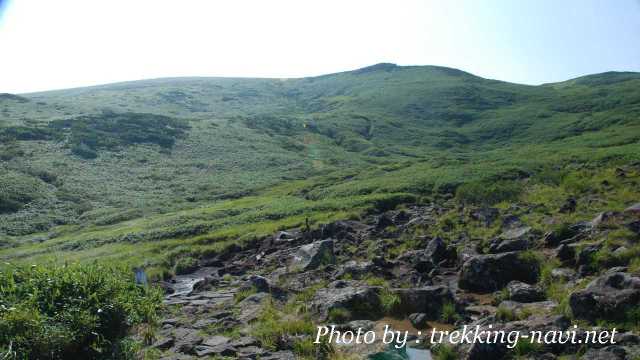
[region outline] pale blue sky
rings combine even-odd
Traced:
[[[301,77],[348,70],[381,62],[391,62],[403,65],[442,65],[461,69],[484,77],[529,84],[559,81],[583,75],[613,70],[640,71],[640,0],[445,1],[413,0],[378,1],[374,0],[223,0],[207,1],[119,0],[103,1],[81,0],[10,0],[0,16],[0,91],[17,93],[82,86],[120,81],[160,77],[185,76]]]

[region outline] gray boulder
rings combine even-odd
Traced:
[[[640,203],[637,203],[629,207],[624,210],[624,213],[634,215],[640,215]]]
[[[523,303],[531,303],[544,300],[545,296],[539,287],[518,281],[511,281],[507,286],[507,290],[509,294],[509,299],[515,301]]]
[[[518,252],[506,252],[508,253],[482,255],[478,255],[471,258],[464,263],[459,274],[459,286],[460,288],[481,293],[489,293],[501,289],[511,281],[516,280],[522,281],[528,283],[535,283],[539,275],[539,262],[520,257]]]
[[[436,320],[440,318],[443,305],[447,303],[454,303],[454,298],[448,286],[438,285],[436,286],[428,286],[417,288],[407,288],[391,289],[393,293],[399,296],[400,302],[398,309],[402,314],[423,313],[430,320]]]
[[[350,316],[350,320],[362,320],[375,319],[381,316],[381,303],[379,295],[380,288],[366,285],[352,281],[345,281],[339,280],[330,284],[325,288],[318,290],[311,303],[311,307],[319,314],[321,322],[328,319],[330,312],[334,309],[346,309]]]
[[[593,280],[585,289],[577,291],[571,294],[569,302],[573,315],[577,318],[592,321],[599,319],[615,320],[623,320],[629,310],[634,309],[640,301],[640,278],[621,272],[608,273]]]
[[[509,229],[498,236],[498,238],[494,240],[490,246],[489,251],[491,253],[498,253],[514,251],[522,251],[531,248],[534,239],[536,235],[535,231],[531,227],[523,226]]]
[[[292,267],[297,270],[306,271],[316,269],[323,265],[334,264],[335,262],[334,247],[334,242],[331,238],[326,240],[318,241],[310,244],[301,246],[295,253],[291,262]]]
[[[425,250],[425,256],[429,259],[435,264],[436,264],[443,260],[447,257],[447,246],[443,239],[439,237],[437,237],[430,240]]]

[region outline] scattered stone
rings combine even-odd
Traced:
[[[263,307],[264,302],[271,296],[266,293],[257,293],[249,296],[236,305],[240,310],[240,314],[236,317],[239,321],[244,323],[248,323],[256,319],[259,315]]]
[[[227,357],[236,357],[237,353],[237,349],[229,345],[224,344],[213,347],[203,346],[198,346],[195,350],[196,356],[201,357],[213,355]]]
[[[152,347],[161,350],[166,350],[174,346],[174,339],[170,337],[166,337],[156,340],[152,345]]]
[[[200,344],[203,340],[202,336],[199,335],[197,330],[185,328],[178,328],[174,330],[174,336],[175,342],[174,347],[180,352],[188,354],[193,354],[196,346]]]
[[[213,347],[225,344],[230,342],[230,338],[223,336],[218,335],[211,337],[203,341],[202,344],[211,347]]]

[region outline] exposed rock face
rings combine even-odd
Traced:
[[[508,291],[510,300],[525,303],[530,303],[544,300],[545,296],[541,289],[536,286],[528,284],[518,281],[511,281],[507,286]]]
[[[615,272],[606,274],[593,280],[585,289],[574,292],[570,297],[569,301],[571,309],[575,317],[592,321],[600,319],[622,320],[628,311],[637,306],[640,302],[640,278],[621,272]]]
[[[493,292],[500,289],[513,280],[517,280],[529,283],[535,283],[539,274],[539,263],[520,257],[518,251],[498,254],[480,255],[473,257],[464,263],[460,272],[459,283],[460,288],[483,293]]]
[[[403,314],[422,313],[426,315],[428,320],[436,320],[440,318],[442,307],[445,303],[453,303],[454,299],[452,294],[448,287],[440,285],[436,286],[428,286],[419,288],[397,289],[390,290],[400,297],[400,309]]]
[[[326,288],[318,290],[311,303],[313,309],[319,314],[321,319],[326,320],[329,316],[330,310],[340,308],[348,311],[352,319],[375,319],[381,317],[381,304],[379,294],[381,288],[364,285],[353,281],[344,281],[340,280],[332,283]]]
[[[258,293],[249,296],[236,305],[240,309],[240,313],[237,317],[240,322],[248,323],[256,319],[259,315],[265,302],[269,298],[269,294],[265,293]]]
[[[293,268],[305,271],[316,269],[322,265],[332,264],[335,263],[334,246],[334,242],[331,238],[326,240],[318,241],[311,244],[301,246],[294,255],[291,264]]]

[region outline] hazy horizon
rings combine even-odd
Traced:
[[[610,71],[640,71],[640,48],[636,40],[640,32],[640,0],[623,0],[613,3],[594,0],[557,2],[551,1],[513,3],[496,0],[480,3],[472,1],[447,2],[425,1],[409,1],[398,4],[387,1],[317,2],[274,1],[267,3],[247,1],[186,1],[177,6],[172,1],[100,2],[70,0],[51,2],[0,0],[0,43],[3,49],[0,65],[0,92],[28,93],[159,78],[190,77],[300,78],[352,70],[383,62],[401,65],[430,65],[456,68],[484,78],[531,85],[563,81],[581,76]]]

